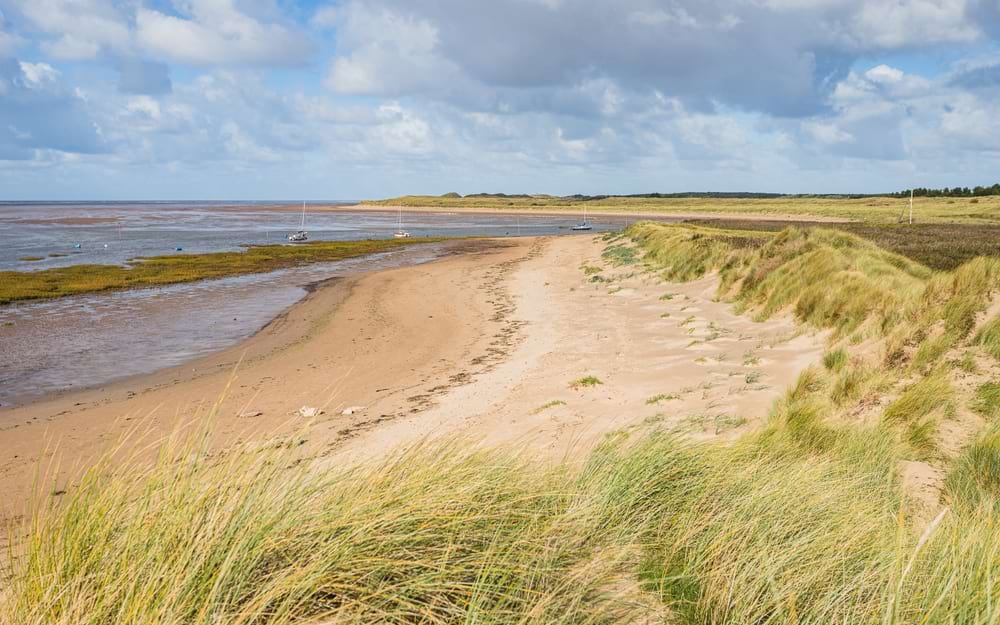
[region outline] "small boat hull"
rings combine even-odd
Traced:
[[[395,238],[408,238],[411,236],[409,232],[402,231],[398,231],[393,234],[394,239]]]

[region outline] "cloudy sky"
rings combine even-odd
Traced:
[[[613,193],[702,190],[809,192],[874,192],[917,186],[993,184],[1000,178],[1000,0],[194,0],[0,0],[0,199],[354,199],[408,193],[478,192]]]

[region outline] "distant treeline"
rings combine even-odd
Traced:
[[[565,196],[555,196],[544,194],[477,193],[464,196],[455,192],[443,194],[443,198],[545,199],[577,201],[595,201],[618,198],[627,199],[681,199],[685,198],[748,199],[809,198],[852,199],[875,197],[890,197],[901,198],[910,196],[910,188],[898,192],[867,194],[794,194],[751,192],[701,192],[651,193],[620,195],[592,195],[576,194]],[[1000,195],[1000,183],[991,186],[961,187],[936,189],[922,188],[913,189],[914,196],[923,197],[970,197]]]
[[[966,187],[943,188],[939,189],[919,188],[913,188],[913,195],[917,197],[967,197],[990,196],[1000,195],[1000,183],[988,187],[978,186],[972,188]],[[911,192],[907,189],[891,195],[894,197],[908,197]]]
[[[476,193],[463,196],[454,192],[440,196],[446,198],[484,198],[507,199],[556,199],[578,201],[594,201],[617,198],[630,199],[667,199],[690,198],[745,199],[769,199],[795,197],[824,198],[854,198],[871,197],[864,194],[791,194],[756,192],[689,192],[667,193],[652,193],[617,195],[590,195],[576,194],[565,196],[555,196],[544,194],[515,194],[493,193]]]

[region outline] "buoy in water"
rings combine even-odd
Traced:
[[[183,251],[183,248],[181,247],[177,247],[176,246],[175,251]]]

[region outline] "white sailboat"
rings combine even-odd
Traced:
[[[587,218],[587,208],[585,203],[584,205],[583,221],[575,226],[572,226],[571,230],[576,231],[588,231],[593,229]]]
[[[403,230],[402,225],[402,210],[401,205],[398,210],[398,222],[397,231],[393,234],[394,238],[408,238],[412,235],[407,231]]]
[[[303,200],[300,230],[292,234],[288,235],[287,240],[292,243],[306,242],[308,238],[307,233],[304,229],[305,211],[305,203]]]

